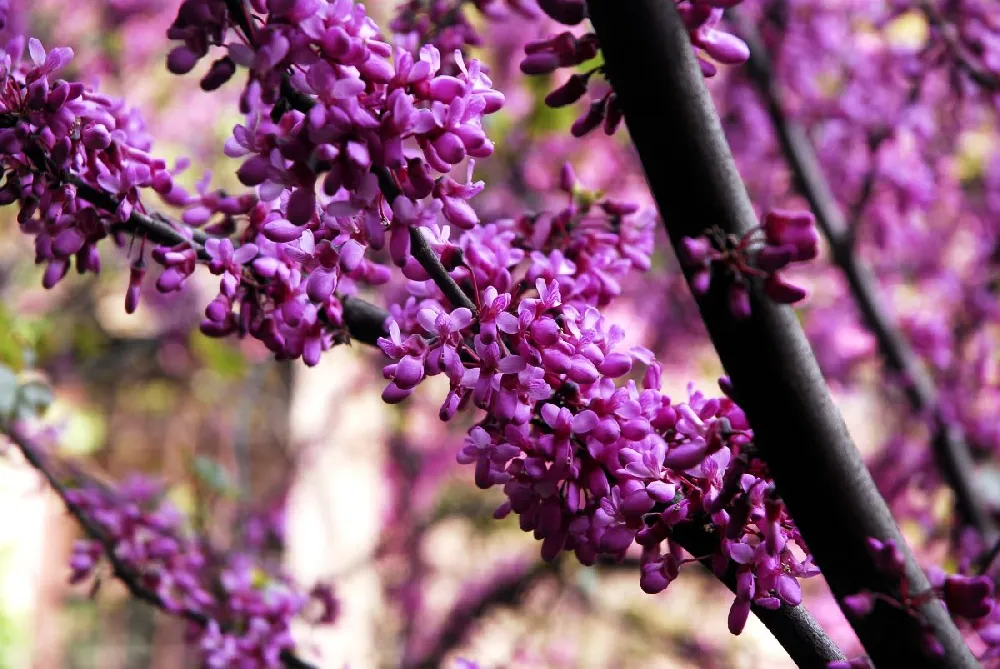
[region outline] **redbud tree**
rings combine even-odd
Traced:
[[[109,26],[145,12],[169,13],[166,30],[143,36],[164,46],[166,71],[233,106],[242,117],[218,148],[238,189],[184,181],[188,160],[166,160],[135,106],[98,88],[92,62],[75,65],[72,45],[44,43],[31,32],[28,4],[2,3],[8,40],[0,53],[0,203],[16,217],[10,233],[30,240],[44,289],[61,288],[108,267],[123,269],[117,306],[127,314],[197,300],[193,340],[219,340],[258,357],[315,366],[336,347],[367,348],[382,373],[381,399],[404,414],[432,395],[436,417],[462,436],[446,454],[478,488],[496,493],[495,520],[510,518],[537,540],[542,566],[512,568],[461,599],[429,648],[404,649],[401,666],[438,666],[489,602],[511,598],[555,561],[629,569],[637,597],[669,597],[670,585],[698,562],[732,591],[728,630],[738,636],[753,613],[798,665],[810,667],[971,667],[999,662],[1000,611],[994,612],[994,563],[1000,544],[992,473],[998,448],[998,282],[1000,152],[994,139],[1000,94],[1000,18],[988,0],[849,1],[781,0],[412,0],[396,4],[337,0],[184,0],[167,8],[107,2]],[[183,621],[197,662],[206,667],[339,667],[310,648],[300,627],[336,624],[340,607],[333,582],[297,583],[274,558],[282,523],[274,514],[246,516],[245,541],[223,546],[172,504],[162,483],[140,476],[109,483],[59,451],[60,427],[45,417],[46,391],[34,370],[12,363],[0,368],[0,422],[8,457],[37,470],[84,532],[64,570],[74,585],[114,577],[137,599]],[[883,398],[888,438],[863,460],[829,391],[864,386]],[[663,384],[675,361],[707,341],[724,371],[715,388],[689,384],[686,397],[668,396]],[[860,643],[841,649],[803,603],[803,585],[823,579]],[[617,321],[624,303],[655,336],[642,340]],[[407,491],[424,475],[419,466],[386,483]],[[532,122],[565,112],[575,120],[539,130]],[[604,162],[593,185],[578,167]],[[531,130],[508,128],[513,113]]]

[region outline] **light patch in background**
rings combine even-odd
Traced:
[[[320,580],[333,579],[336,594],[341,603],[341,613],[334,626],[296,630],[304,654],[312,658],[315,647],[322,667],[365,669],[378,667],[376,628],[383,613],[380,579],[370,558],[379,541],[383,508],[388,500],[383,474],[385,427],[388,422],[387,409],[381,400],[379,384],[359,383],[359,379],[371,380],[365,360],[344,346],[326,353],[315,368],[296,365],[290,414],[291,444],[303,449],[299,472],[289,497],[286,564],[299,583],[307,586]]]

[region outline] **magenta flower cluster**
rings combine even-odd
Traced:
[[[46,266],[42,284],[49,289],[58,283],[74,264],[79,273],[98,272],[102,263],[97,243],[111,235],[119,247],[131,246],[126,231],[134,231],[134,217],[148,217],[144,194],[154,190],[166,204],[186,208],[182,221],[189,227],[175,229],[178,238],[192,238],[192,229],[203,226],[214,212],[229,217],[247,213],[258,200],[254,195],[226,196],[216,191],[192,195],[175,183],[174,178],[186,165],[183,161],[170,171],[165,161],[150,154],[151,141],[138,114],[123,104],[78,83],[68,83],[54,77],[72,58],[72,49],[62,48],[48,52],[33,38],[28,45],[30,60],[22,59],[23,44],[17,39],[0,57],[3,86],[0,96],[0,165],[4,174],[0,202],[19,204],[18,221],[22,232],[35,238],[35,262]],[[177,291],[194,269],[197,257],[194,245],[188,240],[172,248],[156,247],[148,254],[164,268],[155,285],[162,292]],[[146,243],[140,239],[133,263],[125,305],[130,314],[137,308],[141,283],[146,275]]]
[[[19,203],[19,229],[35,238],[35,262],[46,266],[43,283],[48,289],[58,283],[74,264],[79,273],[98,272],[101,264],[97,244],[118,224],[127,222],[134,209],[141,211],[140,190],[171,179],[164,162],[149,155],[150,141],[137,114],[123,105],[82,85],[55,79],[55,75],[72,60],[73,50],[61,47],[48,52],[34,38],[28,42],[29,59],[22,59],[24,43],[18,39],[0,54],[0,164],[4,177],[0,198],[1,204]],[[88,189],[103,192],[106,207],[97,208],[84,192]]]
[[[670,532],[687,523],[713,526],[718,541],[712,564],[720,572],[736,569],[739,586],[728,626],[740,633],[753,604],[772,609],[801,602],[798,579],[817,573],[754,448],[753,435],[742,411],[729,397],[709,398],[692,389],[686,402],[674,402],[660,391],[660,368],[649,351],[621,346],[625,334],[599,311],[620,294],[625,277],[650,267],[656,217],[632,204],[586,194],[567,166],[559,180],[570,201],[563,210],[481,224],[469,201],[485,187],[472,179],[475,162],[494,152],[483,121],[505,103],[480,64],[455,50],[446,63],[434,45],[391,45],[361,5],[348,0],[253,0],[248,4],[215,0],[184,0],[168,35],[179,43],[166,59],[169,70],[182,75],[217,51],[201,86],[212,91],[244,69],[248,77],[239,103],[246,118],[224,145],[227,156],[242,159],[237,176],[253,192],[230,196],[201,185],[195,195],[179,188],[164,161],[152,157],[139,119],[119,103],[52,76],[72,54],[30,43],[31,65],[7,55],[0,121],[0,159],[7,175],[3,197],[21,204],[21,229],[36,236],[39,261],[48,264],[47,287],[66,274],[72,256],[82,271],[97,271],[96,241],[157,224],[173,232],[176,244],[134,251],[125,307],[135,310],[149,257],[157,263],[157,290],[178,291],[200,263],[220,279],[218,293],[206,308],[201,330],[209,336],[248,335],[261,340],[279,359],[298,358],[315,365],[324,351],[347,339],[343,296],[390,281],[390,262],[408,281],[406,302],[392,306],[389,335],[378,342],[387,356],[385,402],[402,402],[428,376],[445,375],[450,387],[439,412],[445,421],[473,407],[486,412],[469,434],[458,461],[473,465],[479,487],[503,486],[507,499],[496,515],[512,513],[541,541],[545,559],[571,551],[585,564],[641,547],[641,587],[652,594],[666,589],[685,561]],[[169,608],[205,619],[198,632],[208,665],[226,666],[237,659],[266,666],[291,645],[286,622],[304,607],[306,598],[272,578],[262,590],[242,560],[221,568],[164,513],[149,491],[111,498],[98,489],[75,492],[74,503],[97,519],[108,539]],[[798,291],[777,275],[787,264],[816,256],[810,217],[776,212],[765,219],[763,248],[748,236],[735,255],[703,258],[712,265],[738,255],[742,274],[765,275],[765,291],[785,303]],[[599,48],[595,36],[566,34],[531,45],[522,68],[540,73],[592,59]],[[681,2],[694,47],[720,61],[738,62],[738,47],[716,29],[723,5]],[[542,11],[570,26],[585,19],[583,2],[540,2]],[[143,188],[185,211],[177,227],[147,211]],[[613,133],[622,113],[610,94],[575,133],[602,122]],[[73,559],[77,579],[93,572],[96,545],[82,544]],[[549,103],[567,104],[581,97],[554,92]],[[333,608],[328,591],[316,593]]]
[[[530,75],[547,75],[563,68],[572,68],[576,70],[565,82],[550,93],[545,100],[548,106],[556,108],[574,104],[586,95],[594,75],[603,73],[603,64],[579,72],[580,66],[596,57],[600,49],[599,39],[593,31],[579,36],[568,30],[544,39],[532,42],[525,46],[525,57],[521,62],[521,72]],[[717,64],[738,65],[749,59],[749,49],[743,41],[721,27],[724,9],[740,4],[741,0],[676,0],[677,8],[688,30],[691,44],[705,77],[713,77],[718,71]],[[573,136],[580,137],[601,126],[608,135],[614,134],[623,119],[621,106],[614,92],[610,90],[590,102],[586,110],[571,127]],[[569,26],[576,26],[587,18],[586,3],[582,0],[547,0],[539,2],[541,9],[557,22]]]
[[[972,624],[979,632],[980,637],[991,649],[981,660],[995,659],[999,655],[1000,626],[990,619],[995,607],[995,582],[987,575],[968,576],[961,574],[947,574],[938,567],[927,571],[932,589],[922,592],[914,592],[905,570],[905,559],[901,550],[892,540],[883,542],[871,536],[868,540],[868,549],[877,570],[894,583],[895,594],[889,595],[867,591],[863,591],[844,598],[843,605],[854,616],[863,617],[869,615],[878,602],[883,602],[906,612],[924,625],[922,639],[929,653],[942,656],[944,651],[929,625],[924,624],[924,619],[919,607],[929,600],[939,599],[945,604],[951,617],[958,623]]]
[[[804,299],[807,293],[804,289],[787,281],[780,273],[792,263],[812,260],[818,256],[818,236],[813,215],[806,211],[773,210],[767,213],[759,227],[752,230],[739,239],[711,230],[701,237],[684,239],[681,248],[681,262],[693,273],[691,283],[693,291],[700,296],[706,294],[714,281],[721,283],[726,291],[730,310],[736,318],[744,319],[749,317],[751,312],[750,292],[753,279],[761,279],[763,293],[773,301],[783,304],[794,304]]]
[[[385,367],[385,402],[401,402],[427,377],[444,374],[451,386],[439,412],[446,421],[464,409],[480,408],[486,415],[469,433],[458,462],[475,466],[475,483],[483,488],[502,486],[507,499],[495,515],[518,514],[521,526],[542,541],[542,556],[550,561],[563,551],[573,552],[583,564],[592,564],[602,555],[621,559],[634,543],[642,548],[641,588],[650,593],[662,592],[675,577],[682,563],[681,550],[670,538],[671,529],[683,523],[711,523],[717,530],[718,545],[712,564],[721,573],[734,566],[740,583],[729,626],[739,634],[753,604],[773,608],[802,601],[798,579],[816,573],[760,461],[754,455],[752,432],[741,409],[729,398],[709,398],[691,389],[688,402],[674,402],[660,391],[660,368],[646,349],[620,347],[624,332],[597,311],[620,293],[620,282],[632,271],[649,269],[654,219],[627,204],[589,199],[566,169],[561,182],[574,196],[569,206],[558,213],[495,223],[464,232],[460,249],[467,265],[452,273],[460,284],[481,287],[475,292],[478,317],[468,308],[446,309],[432,283],[412,284],[408,303],[394,309],[391,335],[378,343],[393,362]],[[646,367],[639,383],[627,378],[638,362]]]
[[[7,175],[2,198],[20,203],[22,230],[37,236],[38,261],[49,264],[44,284],[51,287],[66,273],[73,255],[81,272],[100,267],[95,242],[128,224],[133,213],[147,214],[141,189],[154,188],[168,204],[184,207],[185,240],[172,247],[155,247],[149,254],[163,269],[155,285],[164,293],[180,289],[201,259],[221,278],[219,294],[206,309],[202,329],[208,335],[252,334],[281,356],[317,363],[320,353],[346,338],[340,295],[353,293],[359,284],[380,285],[390,279],[387,268],[368,259],[365,253],[386,247],[407,275],[426,276],[407,256],[408,236],[422,227],[435,236],[437,213],[458,228],[470,228],[479,220],[467,201],[484,187],[471,180],[473,160],[491,155],[493,148],[482,127],[482,116],[496,112],[504,102],[477,62],[456,57],[454,75],[441,74],[440,53],[430,45],[413,54],[384,42],[361,6],[352,3],[276,2],[255,9],[273,9],[248,38],[224,45],[234,60],[250,70],[242,102],[248,117],[225,146],[227,155],[245,158],[237,176],[257,193],[229,197],[217,192],[188,193],[177,187],[163,160],[152,158],[138,118],[120,105],[77,84],[50,81],[51,75],[70,59],[69,49],[46,53],[32,41],[33,65],[18,65],[18,55],[8,56],[4,86],[0,156]],[[175,72],[185,71],[230,33],[218,21],[249,25],[249,17],[230,17],[225,2],[184,2],[169,35],[184,42],[172,51],[167,64]],[[143,243],[132,270],[126,306],[134,311],[146,269]],[[241,240],[209,239],[202,245],[190,230],[218,233],[243,222]],[[469,166],[459,181],[450,172],[463,161]],[[302,102],[303,109],[287,109],[289,96]]]
[[[226,144],[226,155],[245,158],[237,174],[243,183],[256,189],[259,201],[249,213],[238,251],[227,239],[205,247],[212,256],[211,271],[222,276],[219,295],[206,310],[202,331],[213,336],[247,332],[262,340],[278,357],[302,358],[310,365],[343,336],[343,306],[339,295],[353,293],[359,284],[381,285],[390,279],[387,268],[370,260],[366,253],[387,248],[393,261],[409,275],[427,277],[408,258],[410,235],[424,227],[432,231],[438,213],[457,228],[470,228],[479,220],[467,201],[483,188],[471,180],[473,160],[489,156],[494,148],[484,132],[482,118],[499,110],[504,100],[477,63],[456,56],[454,74],[443,74],[440,53],[431,45],[414,54],[383,41],[374,22],[352,3],[272,2],[255,9],[267,14],[244,42],[225,45],[237,62],[249,68],[250,79],[243,97],[248,119]],[[185,23],[183,54],[199,54],[198,45],[220,43],[213,29],[197,34],[194,23]],[[452,177],[453,167],[468,160],[468,170],[460,182]],[[290,97],[301,102],[296,109],[286,109]]]

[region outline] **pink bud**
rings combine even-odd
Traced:
[[[807,296],[807,292],[802,288],[786,282],[777,272],[768,276],[764,283],[764,292],[773,300],[781,304],[793,304],[802,300]]]
[[[728,618],[728,627],[730,632],[734,635],[738,635],[742,632],[744,628],[750,613],[751,603],[749,599],[745,599],[737,598],[733,603],[730,610]]]
[[[171,50],[167,57],[167,67],[170,72],[177,75],[181,75],[186,74],[192,70],[199,60],[199,56],[185,46],[179,46]]]
[[[587,111],[574,122],[571,127],[571,134],[575,137],[580,138],[587,134],[597,127],[601,123],[604,118],[605,108],[604,99],[592,102]]]
[[[307,224],[312,218],[315,213],[316,203],[316,197],[312,187],[304,187],[295,189],[290,196],[288,202],[286,210],[289,221],[296,225],[301,226]]]
[[[284,219],[278,219],[270,222],[265,225],[263,230],[265,237],[271,241],[278,243],[287,243],[299,239],[304,229]]]
[[[543,52],[541,53],[534,53],[527,55],[525,59],[521,61],[520,66],[521,71],[527,75],[538,75],[547,74],[552,72],[559,67],[559,58],[557,54],[550,52]]]
[[[389,383],[383,391],[382,396],[383,401],[388,404],[397,404],[403,401],[412,393],[412,389],[401,389],[393,383]]]
[[[255,155],[244,162],[237,171],[237,175],[242,184],[249,186],[255,186],[261,184],[266,180],[269,169],[269,164],[266,159],[261,156]]]
[[[545,98],[545,104],[552,108],[560,108],[574,103],[581,99],[586,93],[588,88],[588,78],[582,74],[574,74],[561,86],[550,92]]]
[[[745,285],[741,283],[734,283],[729,290],[729,305],[730,311],[734,318],[738,320],[746,320],[751,314],[751,308],[749,291]]]
[[[209,71],[203,78],[200,83],[200,87],[206,91],[213,91],[219,88],[231,79],[236,70],[236,64],[229,56],[225,56],[213,62]]]

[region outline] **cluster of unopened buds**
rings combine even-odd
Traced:
[[[741,0],[680,0],[675,3],[688,30],[692,47],[704,75],[709,78],[718,72],[717,64],[738,65],[749,59],[749,49],[741,39],[719,27],[725,9],[740,4]],[[601,43],[593,31],[578,36],[568,30],[544,39],[531,42],[525,46],[525,56],[520,65],[522,72],[529,75],[547,75],[564,68],[576,68],[597,57]],[[590,102],[585,112],[576,120],[571,129],[573,136],[582,137],[601,125],[608,136],[614,134],[621,122],[623,115],[620,103],[613,91],[608,90],[597,99]],[[603,66],[597,66],[583,71],[573,72],[567,80],[547,96],[545,101],[548,106],[556,108],[575,103],[586,95],[595,74],[603,74]],[[576,26],[588,18],[585,0],[540,0],[539,5],[555,21],[568,26]]]
[[[879,572],[893,583],[895,592],[891,594],[868,591],[863,591],[844,598],[843,605],[853,616],[864,617],[870,614],[878,602],[883,602],[905,612],[921,623],[924,632],[921,638],[929,654],[937,656],[944,655],[944,649],[929,626],[925,625],[920,607],[929,601],[938,600],[942,601],[953,619],[977,625],[987,622],[987,618],[993,612],[995,604],[994,594],[995,586],[993,579],[986,575],[970,576],[959,574],[947,574],[939,569],[931,569],[928,574],[931,588],[921,592],[913,592],[906,573],[905,557],[893,540],[882,541],[870,536],[867,541],[868,550]],[[865,658],[831,664],[829,669],[843,669],[870,666]],[[988,645],[995,646],[998,640],[994,625],[982,626],[981,635]]]
[[[805,289],[788,282],[780,272],[793,263],[810,261],[818,256],[818,236],[813,215],[806,211],[772,210],[765,215],[761,225],[739,238],[713,229],[696,238],[684,238],[679,254],[682,264],[692,273],[691,288],[698,295],[707,294],[713,283],[721,284],[727,292],[729,308],[734,317],[741,319],[749,318],[751,311],[750,289],[752,280],[761,280],[764,294],[776,302],[783,304],[795,304],[807,296]]]

